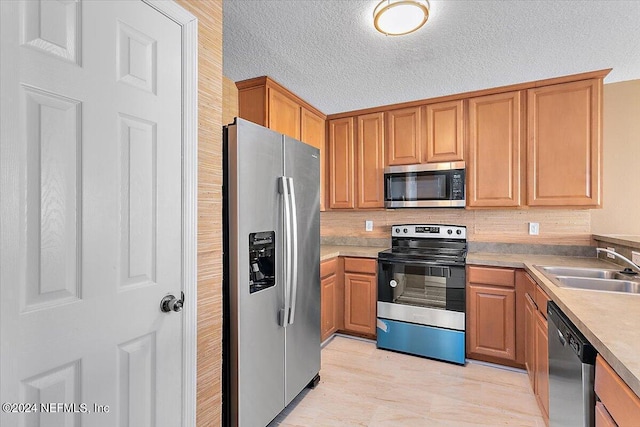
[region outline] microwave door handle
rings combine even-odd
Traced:
[[[290,308],[289,323],[293,325],[296,307],[296,299],[298,283],[298,257],[299,253],[298,246],[298,234],[297,213],[297,209],[294,183],[293,178],[289,178],[289,195],[290,199],[291,221],[292,252],[291,263],[291,268],[290,283],[291,287],[290,298]]]
[[[280,191],[283,196],[284,224],[283,228],[284,236],[284,267],[283,271],[284,281],[284,309],[281,310],[280,317],[280,322],[281,326],[286,327],[288,323],[290,308],[290,297],[289,293],[290,285],[291,248],[291,232],[290,228],[291,218],[291,214],[289,194],[289,183],[286,177],[283,175],[280,179],[280,183],[279,187]]]

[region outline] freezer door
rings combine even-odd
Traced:
[[[230,331],[231,417],[232,425],[245,426],[265,426],[284,408],[284,329],[279,323],[280,312],[284,305],[284,273],[282,267],[283,254],[282,239],[282,196],[279,192],[278,181],[283,172],[282,135],[244,120],[237,119],[237,125],[228,127],[228,172],[229,264]],[[273,273],[273,287],[268,279],[262,289],[257,282]],[[274,255],[269,253],[269,236],[275,236]]]
[[[298,395],[320,370],[320,291],[319,264],[320,256],[319,169],[319,150],[306,144],[285,136],[284,141],[284,173],[293,183],[293,197],[295,204],[293,217],[297,223],[297,237],[294,241],[294,252],[297,251],[297,272],[292,272],[297,278],[291,289],[291,310],[286,331],[285,405],[287,405]]]

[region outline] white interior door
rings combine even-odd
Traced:
[[[1,401],[37,405],[4,407],[0,417],[2,427],[25,426],[181,426],[183,418],[183,313],[161,313],[160,302],[166,294],[181,295],[183,266],[182,167],[182,27],[141,1],[1,0],[1,30],[1,161],[0,383]]]

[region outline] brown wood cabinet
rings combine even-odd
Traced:
[[[602,173],[601,146],[602,132],[602,79],[591,79],[528,89],[528,159],[527,166],[528,198],[527,202],[529,206],[574,206],[595,207],[601,205]]]
[[[384,167],[384,116],[381,112],[365,115],[329,120],[329,179],[330,183],[329,208],[334,209],[365,209],[374,208],[379,209],[384,207],[383,171]]]
[[[421,107],[413,107],[388,111],[386,114],[387,120],[388,135],[387,140],[387,165],[397,165],[416,164],[421,163],[422,133]]]
[[[469,266],[467,273],[468,280],[467,293],[467,349],[468,357],[493,362],[515,364],[516,360],[516,313],[515,270],[498,268]]]
[[[238,90],[238,109],[240,117],[302,141],[319,149],[321,174],[320,181],[320,209],[324,211],[326,195],[325,187],[326,181],[326,163],[325,159],[326,147],[325,126],[326,116],[321,112],[270,78],[265,76],[242,81],[236,83]]]
[[[330,183],[329,196],[329,208],[334,209],[353,209],[355,206],[355,185],[354,162],[355,151],[354,136],[354,119],[350,117],[348,118],[329,120],[329,144],[328,148],[329,160],[329,179]]]
[[[373,113],[371,114],[358,116],[357,121],[357,148],[356,152],[357,158],[357,208],[384,208],[384,191],[383,182],[384,160],[384,117],[383,113]]]
[[[464,123],[463,119],[464,107],[464,103],[461,98],[460,100],[456,100],[427,105],[424,108],[425,129],[426,133],[426,149],[424,153],[423,161],[428,163],[435,162],[443,162],[460,161],[464,160]]]
[[[345,331],[372,337],[376,335],[376,310],[377,288],[376,267],[378,262],[374,259],[356,258],[344,258],[344,284],[345,288],[344,325]]]
[[[523,165],[524,109],[522,92],[516,91],[471,98],[468,102],[468,129],[467,190],[467,206],[472,207],[516,207],[522,205],[521,189],[524,183]]]
[[[341,292],[340,283],[338,272],[338,259],[335,258],[321,263],[320,267],[321,285],[321,341],[325,340],[340,328],[342,323],[341,319],[343,315],[343,292]]]
[[[637,427],[640,419],[640,399],[618,375],[608,363],[599,354],[596,359],[595,372],[595,381],[594,386],[596,395],[602,403],[600,424],[596,423],[596,426],[607,425],[607,421],[612,422],[621,427]]]
[[[618,427],[614,420],[608,412],[604,405],[600,402],[596,402],[595,413],[595,427]]]
[[[539,309],[536,313],[535,340],[535,395],[544,417],[548,420],[549,414],[549,376],[548,353],[548,330],[547,320]]]
[[[325,120],[311,111],[303,107],[301,110],[301,140],[310,145],[319,149],[321,154],[320,157],[320,210],[325,211],[326,177],[327,162],[326,159],[326,131]]]
[[[522,276],[525,290],[524,321],[524,353],[525,365],[533,391],[541,411],[548,425],[549,407],[549,382],[548,359],[548,333],[547,312],[546,308],[549,298],[539,285],[531,278],[529,274],[523,271]]]

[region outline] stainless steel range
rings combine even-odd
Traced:
[[[449,225],[412,225],[393,225],[392,230],[392,248],[378,253],[377,347],[461,364],[465,364],[465,267],[467,248],[466,227]]]

